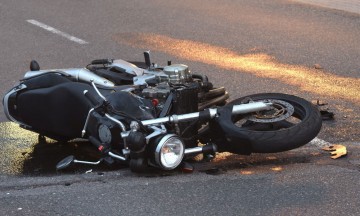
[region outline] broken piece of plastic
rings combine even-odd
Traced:
[[[345,146],[337,144],[333,144],[335,145],[331,145],[323,148],[323,150],[328,151],[330,151],[331,157],[332,159],[336,159],[344,156],[347,155],[347,150]]]

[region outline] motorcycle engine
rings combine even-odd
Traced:
[[[196,112],[198,111],[198,93],[200,89],[198,82],[193,82],[192,76],[187,65],[179,64],[173,64],[163,68],[163,71],[159,71],[155,76],[156,76],[157,83],[153,83],[142,90],[141,96],[156,102],[154,104],[159,111],[166,114],[168,111],[172,114],[182,114]],[[188,122],[182,122],[177,124],[178,134],[183,134],[183,138],[186,145],[194,147],[197,143],[195,137],[197,130],[196,126]],[[172,106],[168,107],[167,102],[171,93],[172,95],[171,99],[172,103]],[[186,129],[187,132],[183,133]]]
[[[159,100],[160,104],[165,102],[166,99],[169,95],[171,91],[170,85],[182,85],[186,86],[188,84],[192,82],[192,76],[190,71],[187,65],[181,64],[172,64],[164,67],[162,71],[157,72],[155,75],[155,84],[150,85],[142,90],[142,96],[146,98]]]
[[[178,84],[182,83],[191,82],[192,80],[191,74],[189,70],[187,65],[181,64],[174,64],[164,67],[163,71],[169,78],[169,82],[173,83],[174,84]]]
[[[142,96],[146,98],[162,100],[166,100],[166,99],[170,93],[171,90],[169,85],[167,82],[163,82],[154,86],[150,86],[142,90]]]

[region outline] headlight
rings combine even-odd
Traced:
[[[176,135],[172,134],[168,134],[161,138],[161,139],[157,145],[155,151],[155,160],[156,162],[162,169],[169,170],[175,169],[181,162],[184,156],[184,144],[182,140]]]

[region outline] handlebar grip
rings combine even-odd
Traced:
[[[105,147],[99,140],[92,136],[89,136],[88,139],[90,142],[91,143],[101,152],[104,153],[106,153],[108,149],[106,145]]]
[[[96,106],[100,104],[99,100],[94,96],[95,95],[91,93],[87,90],[84,90],[84,94],[87,99],[92,103],[92,105]]]
[[[152,66],[151,65],[150,55],[150,51],[146,51],[145,53],[144,51],[144,55],[145,63],[147,66],[148,67]]]
[[[94,60],[90,63],[94,65],[99,64],[108,64],[112,63],[112,60],[110,59],[98,59]]]
[[[94,137],[93,136],[89,136],[88,139],[90,142],[98,148],[99,147],[102,145],[100,141]]]

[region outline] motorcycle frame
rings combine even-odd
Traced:
[[[185,114],[179,115],[173,115],[165,117],[155,119],[145,120],[141,121],[142,124],[154,130],[153,132],[146,136],[147,143],[152,138],[167,133],[167,131],[163,124],[166,123],[173,123],[175,124],[180,122],[196,120],[200,118],[209,120],[214,118],[217,116],[218,110],[217,108],[211,108],[203,111]],[[232,108],[232,114],[243,114],[261,111],[268,110],[272,108],[272,103],[268,102],[253,102],[246,104],[234,105]],[[131,130],[136,130],[136,127],[132,127],[130,131],[126,131],[124,126],[122,122],[112,117],[107,113],[105,113],[105,116],[112,121],[120,126],[122,130],[121,137],[123,138],[125,147],[124,150],[126,150],[126,138],[129,134]],[[192,155],[203,152],[204,148],[203,146],[198,146],[200,147],[185,148],[184,156]],[[108,155],[114,158],[124,161],[128,160],[127,155],[121,156],[109,151]],[[213,144],[213,148],[216,152],[217,147]],[[161,125],[161,128],[156,127]]]
[[[185,122],[197,120],[206,120],[208,121],[217,117],[220,108],[211,108],[202,111],[184,114],[175,115],[141,121],[141,124],[153,130],[153,132],[147,135],[146,139],[148,143],[151,138],[168,133],[163,123],[171,123],[176,124],[180,122]],[[97,89],[96,85],[107,87],[115,87],[115,84],[109,80],[95,74],[86,68],[72,68],[68,69],[62,69],[46,70],[30,71],[26,72],[24,79],[27,79],[48,73],[55,73],[67,75],[75,81],[88,83],[92,85],[100,97],[105,101],[107,100]],[[251,103],[237,105],[233,105],[232,110],[232,115],[240,114],[244,114],[262,111],[272,109],[272,102],[249,102]],[[119,120],[115,118],[108,113],[104,115],[119,126],[122,132],[121,133],[124,143],[123,155],[119,155],[110,151],[106,154],[113,158],[123,161],[128,161],[128,156],[126,138],[130,132],[136,130],[136,128],[130,126],[131,129],[127,131],[125,125]],[[10,115],[8,108],[8,100],[10,95],[27,87],[23,84],[21,84],[7,93],[4,99],[5,115],[11,120],[24,127],[29,127],[25,124],[18,121]],[[146,79],[153,77],[155,73],[160,73],[158,72],[144,69],[141,75],[139,75],[139,71],[133,72],[137,75],[134,79],[134,84],[141,83],[145,83]],[[203,152],[204,148],[200,146],[201,147],[185,148],[184,156],[186,156]],[[133,66],[120,61],[121,62],[112,63],[108,65],[109,67],[114,66],[127,67],[127,73],[131,73]],[[84,137],[88,123],[89,115],[96,110],[93,108],[89,110],[82,132],[82,136]],[[216,145],[213,144],[214,151],[216,151]],[[76,161],[79,163],[86,163],[88,162]],[[101,161],[96,162],[90,164],[97,164]]]

